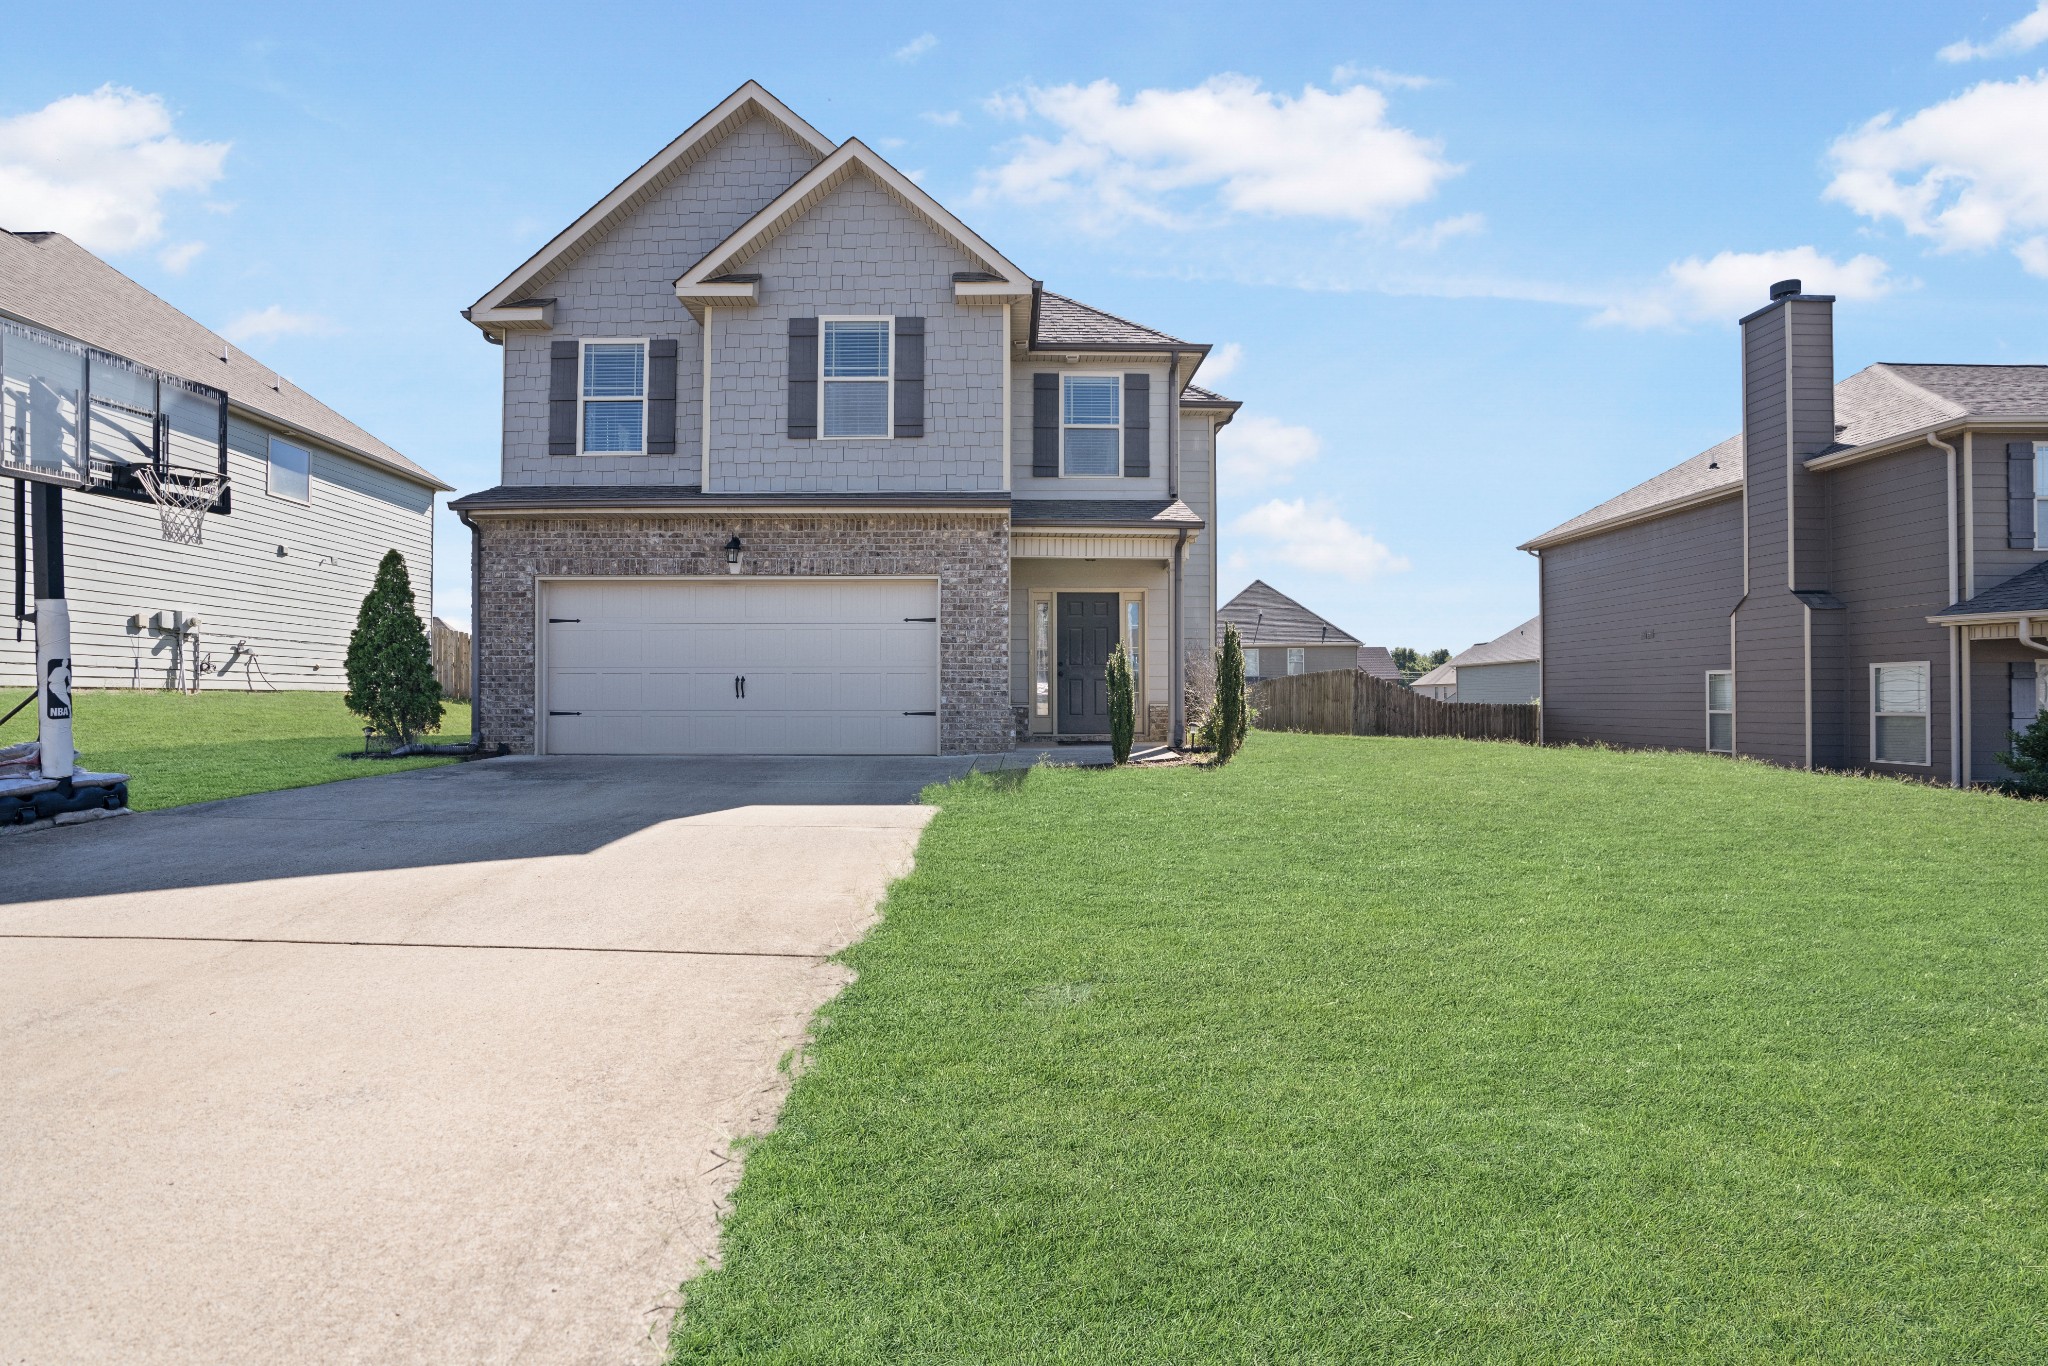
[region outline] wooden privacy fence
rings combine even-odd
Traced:
[[[1331,671],[1265,679],[1251,688],[1258,729],[1329,734],[1402,736],[1437,736],[1538,742],[1540,705],[1447,702],[1417,694],[1408,688],[1358,671]]]
[[[438,618],[432,618],[430,630],[430,639],[434,672],[445,698],[461,701],[471,700],[471,638],[469,634],[452,628]]]

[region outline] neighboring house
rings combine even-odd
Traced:
[[[1378,677],[1400,682],[1401,674],[1385,647],[1368,646],[1259,579],[1255,580],[1216,612],[1218,642],[1224,624],[1236,627],[1244,654],[1247,680],[1327,671],[1361,669]]]
[[[1804,768],[1861,770],[1961,784],[2003,776],[1993,756],[2040,705],[2048,626],[2048,365],[1875,364],[1835,384],[1831,297],[1805,295],[1789,280],[1772,288],[1769,305],[1741,320],[1744,432],[1527,543],[1541,558],[1544,738],[1726,752]]]
[[[228,512],[206,517],[201,546],[165,544],[155,508],[144,502],[78,493],[63,499],[74,679],[78,686],[132,688],[192,685],[195,662],[206,669],[196,681],[208,688],[341,689],[347,641],[382,556],[392,548],[404,555],[423,616],[431,609],[434,495],[450,486],[60,234],[0,231],[0,317],[228,393]],[[19,687],[33,681],[33,633],[0,632],[0,682]],[[114,399],[103,392],[91,398],[95,432],[113,427]],[[14,561],[13,518],[0,518],[0,555]],[[158,613],[178,613],[191,629],[158,630]],[[24,407],[10,388],[5,410],[19,415]]]
[[[1479,643],[1453,657],[1444,667],[1450,671],[1451,693],[1447,700],[1481,703],[1528,703],[1542,700],[1541,659],[1542,655],[1541,616],[1516,626],[1490,642]]]
[[[1411,686],[1412,690],[1422,695],[1443,701],[1456,700],[1457,684],[1457,670],[1455,664],[1448,661],[1420,675]]]
[[[1179,736],[1184,656],[1214,637],[1214,438],[1239,405],[1189,383],[1208,349],[1051,293],[858,139],[836,144],[751,81],[713,109],[465,311],[504,356],[503,484],[452,503],[474,534],[479,728],[485,741],[540,753],[967,753],[1006,749],[1020,737],[1107,735],[1106,663],[1118,641],[1135,642],[1144,735]]]

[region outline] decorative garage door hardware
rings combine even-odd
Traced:
[[[904,711],[901,715],[910,716],[936,716],[938,712],[934,711]]]
[[[735,692],[734,694],[737,699],[745,699],[746,680],[745,676],[735,676],[734,683]]]
[[[557,618],[551,617],[548,622],[552,624],[580,623],[580,618]]]
[[[550,710],[549,714],[551,717],[568,716],[579,716],[583,714],[579,711]]]
[[[902,621],[909,622],[913,622],[936,623],[938,619],[935,617],[904,617]]]

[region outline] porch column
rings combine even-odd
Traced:
[[[1187,538],[1186,530],[1177,534],[1173,552],[1171,580],[1171,663],[1169,671],[1169,732],[1171,742],[1176,749],[1186,744],[1184,705],[1185,659],[1183,583],[1184,579],[1184,557]]]

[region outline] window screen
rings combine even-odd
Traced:
[[[1928,764],[1929,665],[1920,663],[1873,666],[1874,729],[1873,760],[1884,763]]]
[[[890,433],[890,355],[892,322],[885,320],[826,321],[822,324],[823,432],[826,437],[887,437]]]
[[[613,343],[589,343],[584,345],[582,384],[582,449],[587,453],[637,454],[644,451],[646,375],[646,346],[639,342]]]
[[[308,450],[272,437],[268,442],[269,457],[268,492],[272,495],[304,503],[310,501],[310,458]]]
[[[1115,376],[1066,376],[1063,384],[1064,473],[1068,475],[1115,476],[1121,472],[1121,381]]]

